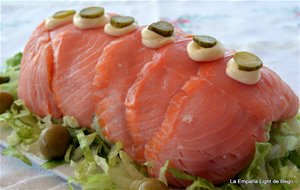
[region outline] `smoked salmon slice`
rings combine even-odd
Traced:
[[[262,76],[260,81],[255,85],[245,85],[235,81],[228,77],[225,71],[227,61],[233,57],[229,55],[223,59],[211,62],[204,63],[200,63],[198,77],[192,77],[171,100],[164,118],[162,125],[145,147],[145,154],[146,160],[155,164],[155,168],[150,168],[150,173],[157,177],[159,169],[166,160],[170,160],[171,166],[195,175],[203,177],[211,181],[216,184],[220,184],[233,177],[250,163],[253,157],[255,146],[255,142],[266,141],[264,127],[267,123],[284,119],[294,116],[298,110],[299,100],[287,84],[286,84],[274,73],[265,67],[262,70]],[[186,186],[185,182],[177,180],[168,175],[170,183],[177,186]]]
[[[55,95],[51,88],[52,84],[53,68],[53,51],[52,49],[50,35],[43,21],[36,29],[33,33],[28,42],[24,50],[23,58],[22,58],[20,74],[18,89],[18,97],[23,100],[25,104],[29,109],[32,112],[40,116],[50,115],[53,117],[57,118],[61,116],[61,112],[57,105]]]
[[[155,176],[158,176],[159,168],[162,167],[166,160],[170,160],[170,167],[176,168],[194,175],[203,177],[217,184],[221,183],[233,177],[240,171],[248,165],[252,158],[255,147],[255,141],[265,141],[263,123],[256,120],[251,113],[246,110],[233,98],[228,94],[206,79],[194,77],[191,80],[187,81],[181,90],[172,98],[161,127],[147,144],[145,150],[145,155],[147,160],[155,164],[155,168],[150,168],[150,173]],[[178,186],[184,186],[187,184],[175,179],[168,175],[168,182],[173,185]]]
[[[112,43],[106,47],[96,67],[96,74],[94,80],[94,100],[96,103],[96,107],[95,112],[98,118],[102,133],[105,137],[113,142],[120,141],[123,143],[125,149],[137,162],[144,162],[144,156],[141,156],[140,146],[134,146],[133,144],[131,135],[128,129],[125,113],[126,109],[124,103],[129,88],[130,88],[137,78],[138,73],[143,70],[145,65],[151,65],[155,62],[162,56],[165,49],[172,45],[167,45],[158,49],[153,49],[145,47],[142,43],[141,34],[142,27],[134,33]],[[181,40],[185,38],[185,34],[179,29],[175,29],[176,37],[175,35],[176,40]]]
[[[270,122],[274,121],[283,120],[294,116],[297,112],[299,108],[299,99],[288,85],[275,73],[266,67],[263,67],[261,70],[262,75],[261,79],[257,84],[253,85],[246,85],[233,80],[227,76],[225,70],[227,61],[233,57],[228,55],[227,58],[222,60],[211,63],[205,63],[201,64],[198,75],[204,77],[235,98],[236,98],[243,107],[248,110],[259,120],[266,122]]]
[[[54,52],[54,57],[55,71],[53,77],[53,89],[55,93],[59,107],[62,111],[63,115],[67,115],[74,116],[79,122],[81,126],[90,127],[94,114],[94,109],[95,103],[92,98],[93,93],[93,89],[92,85],[95,74],[95,67],[106,45],[112,42],[117,37],[113,37],[104,33],[103,28],[83,30],[78,29],[72,24],[68,24],[70,25],[63,27],[66,28],[57,35],[52,36],[52,41]]]
[[[196,75],[199,67],[199,63],[192,61],[188,56],[186,49],[186,45],[192,39],[185,39],[168,46],[162,50],[160,58],[148,64],[146,64],[139,74],[137,79],[128,91],[125,102],[126,110],[126,119],[133,141],[137,154],[137,159],[145,161],[144,156],[144,146],[148,140],[152,138],[153,134],[160,126],[165,112],[166,112],[169,101],[174,95],[192,75]]]
[[[120,141],[123,143],[125,150],[133,157],[135,157],[134,153],[134,148],[132,144],[132,140],[128,130],[125,118],[125,109],[124,102],[128,89],[134,82],[136,80],[137,74],[145,64],[159,58],[161,56],[154,50],[146,47],[142,44],[140,30],[139,30],[119,40],[117,40],[106,47],[96,67],[96,73],[94,81],[94,101],[96,104],[95,112],[97,117],[98,117],[102,132],[107,138],[113,142]]]

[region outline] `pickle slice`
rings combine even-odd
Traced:
[[[172,24],[165,21],[158,21],[160,22],[152,23],[148,28],[148,30],[150,30],[165,37],[168,37],[173,35],[174,30],[174,26]]]
[[[119,15],[111,17],[110,24],[115,27],[118,28],[122,28],[130,25],[134,22],[134,18],[129,16],[120,16]]]
[[[88,7],[83,9],[82,9],[79,14],[82,18],[96,18],[100,17],[104,15],[104,8],[100,7]]]
[[[199,45],[201,47],[205,48],[209,48],[213,47],[217,44],[217,40],[214,38],[210,36],[204,35],[194,35],[193,37],[193,41]]]
[[[75,14],[77,12],[74,10],[64,10],[56,12],[53,16],[53,18],[58,19],[62,19]]]
[[[261,59],[255,55],[251,53],[243,51],[241,52],[239,52],[235,53],[234,58],[235,62],[237,63],[238,67],[239,70],[248,71],[254,71],[260,69],[263,65],[263,63]]]

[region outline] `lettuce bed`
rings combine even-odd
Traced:
[[[23,151],[38,151],[38,141],[41,131],[54,124],[58,124],[67,127],[72,138],[72,142],[67,150],[63,159],[46,161],[42,166],[47,169],[56,167],[61,164],[68,164],[74,169],[74,177],[69,179],[69,188],[73,190],[72,183],[79,183],[83,189],[114,190],[128,190],[141,189],[141,185],[144,181],[149,180],[147,172],[147,167],[151,167],[151,163],[146,163],[142,165],[136,164],[123,150],[122,152],[122,143],[110,144],[95,130],[100,128],[95,121],[92,129],[79,128],[78,123],[72,116],[66,116],[60,120],[54,119],[49,116],[42,118],[35,115],[29,111],[21,100],[17,99],[17,88],[20,65],[22,54],[18,53],[6,62],[6,69],[0,75],[11,78],[9,82],[0,85],[0,91],[5,91],[10,93],[14,96],[15,100],[10,109],[0,115],[0,127],[8,127],[13,130],[6,140],[9,146],[3,150],[2,154],[8,156],[13,156],[19,158],[25,163],[31,165],[31,161],[22,154]],[[222,190],[238,190],[242,189],[255,190],[259,189],[266,190],[289,190],[300,186],[300,113],[296,116],[288,120],[280,122],[275,122],[266,126],[267,133],[269,136],[269,141],[265,143],[256,143],[256,147],[255,156],[251,164],[243,171],[234,178],[221,186],[217,187],[205,179],[168,167],[168,160],[161,169],[159,180],[166,183],[165,172],[169,172],[177,178],[191,181],[192,184],[185,189],[190,190]]]

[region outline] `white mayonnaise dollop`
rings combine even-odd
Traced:
[[[80,29],[88,29],[101,27],[107,24],[110,20],[110,19],[109,15],[106,15],[106,14],[100,17],[94,18],[82,18],[78,12],[74,17],[73,20],[73,24]]]
[[[227,62],[226,73],[229,77],[237,81],[248,85],[252,85],[257,83],[260,79],[261,77],[261,73],[260,69],[252,71],[247,71],[239,70],[238,66],[234,59],[234,57]]]
[[[144,27],[146,28],[142,29],[141,34],[142,38],[142,42],[146,47],[151,48],[158,48],[174,42],[175,40],[174,36],[166,37],[165,37],[154,32],[150,30],[148,30],[148,27]]]
[[[131,32],[137,29],[138,28],[138,24],[135,22],[133,22],[133,23],[125,27],[121,28],[114,27],[114,26],[109,23],[106,24],[104,28],[104,32],[110,35],[115,36],[120,36]]]
[[[45,19],[45,25],[48,30],[52,30],[58,27],[68,23],[71,23],[73,19],[74,15],[75,14],[68,16],[64,18],[59,18],[49,17]]]
[[[195,61],[199,62],[212,61],[223,57],[225,52],[224,46],[219,42],[214,46],[210,48],[204,48],[199,46],[196,42],[192,41],[188,43],[187,47],[187,51],[190,58]]]

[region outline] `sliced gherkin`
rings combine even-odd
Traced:
[[[122,28],[130,25],[134,22],[134,18],[129,16],[122,16],[116,15],[118,16],[112,16],[110,22],[111,25],[117,28]]]
[[[100,7],[89,7],[82,9],[79,13],[79,15],[83,18],[97,18],[103,16],[105,11],[104,8]]]
[[[64,10],[56,12],[53,16],[53,18],[58,19],[62,19],[75,14],[77,12],[74,10]]]
[[[152,23],[153,24],[149,25],[148,30],[150,30],[165,37],[167,37],[172,36],[174,31],[174,27],[171,23],[164,21],[158,21],[160,22]]]
[[[237,65],[239,70],[248,71],[254,71],[260,69],[263,65],[263,63],[261,59],[255,55],[251,53],[244,51],[239,52],[235,53],[234,58],[235,61]]]
[[[204,35],[194,35],[193,37],[193,41],[199,45],[201,47],[205,48],[209,48],[213,47],[217,44],[217,40],[214,38],[210,36]]]

